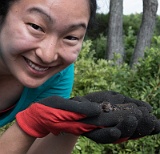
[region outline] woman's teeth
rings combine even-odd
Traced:
[[[41,67],[39,66],[27,59],[27,62],[30,67],[35,70],[41,72],[45,71],[49,69],[49,67],[44,68],[46,67]]]

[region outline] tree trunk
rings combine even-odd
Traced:
[[[135,65],[133,64],[137,64],[139,59],[142,58],[144,58],[144,53],[145,49],[149,48],[150,46],[152,37],[154,32],[156,17],[156,15],[158,7],[158,1],[156,0],[143,0],[143,12],[142,21],[139,32],[137,38],[137,40],[134,52],[131,59],[131,63],[130,64],[132,68]]]
[[[124,53],[123,38],[123,0],[110,0],[110,6],[109,19],[108,28],[107,43],[107,47],[106,51],[105,58],[109,60],[115,58],[114,55],[119,53],[120,57],[116,58],[116,62],[119,64],[123,62]]]

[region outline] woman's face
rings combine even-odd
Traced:
[[[54,74],[62,70],[75,61],[80,51],[85,34],[90,15],[89,4],[89,0],[20,0],[12,5],[7,15],[6,19],[0,32],[0,62],[3,68],[7,70],[6,74],[11,74],[17,78],[24,86],[31,87],[36,87],[40,85],[46,81],[50,77]]]

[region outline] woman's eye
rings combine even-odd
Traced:
[[[66,39],[70,40],[74,40],[72,41],[77,40],[79,39],[76,37],[71,36],[67,36]]]
[[[38,31],[40,31],[44,32],[42,28],[39,26],[35,24],[31,23],[28,24],[34,29]]]

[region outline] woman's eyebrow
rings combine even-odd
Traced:
[[[87,25],[84,23],[76,23],[71,25],[70,26],[69,24],[68,29],[73,30],[79,29],[82,28],[85,30],[87,29]]]
[[[43,19],[50,21],[48,22],[53,23],[54,22],[50,15],[45,11],[42,9],[38,7],[33,7],[29,9],[28,12],[33,13],[39,14],[41,16],[45,18]]]
[[[48,21],[52,24],[56,21],[53,20],[56,20],[52,18],[46,11],[41,8],[37,7],[33,7],[29,9],[28,12],[30,13],[34,13],[38,14],[44,18],[44,19]],[[66,29],[67,31],[67,29],[72,30],[83,28],[85,31],[87,29],[87,25],[85,23],[82,22],[73,24],[67,26]]]

